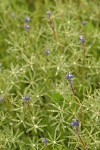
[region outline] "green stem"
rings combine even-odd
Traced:
[[[85,143],[84,142],[81,137],[79,132],[79,128],[80,127],[76,128],[76,133],[82,146],[83,148],[83,150],[88,150]]]
[[[49,23],[53,33],[54,39],[57,39],[56,32],[55,33],[54,23],[51,17],[49,17]]]

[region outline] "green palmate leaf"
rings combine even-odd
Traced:
[[[100,0],[32,0],[27,0],[23,1],[19,0],[1,0],[0,3],[0,150],[88,150],[100,150],[100,82],[100,9]],[[79,126],[73,122],[75,119]],[[74,76],[72,79],[70,75]],[[46,139],[48,140],[41,140]]]
[[[60,103],[64,100],[63,96],[59,93],[54,93],[52,96],[52,100],[56,103]]]

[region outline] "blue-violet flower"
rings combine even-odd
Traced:
[[[87,24],[87,22],[85,20],[83,23],[83,26],[86,26]]]
[[[79,125],[79,121],[75,118],[73,122],[72,121],[71,126],[76,127],[80,126]]]
[[[44,137],[43,142],[45,145],[48,145],[48,140],[49,139],[45,138]]]
[[[27,30],[25,31],[28,31],[30,30],[30,27],[31,26],[27,25],[23,27]]]
[[[71,81],[72,80],[74,76],[73,75],[69,73],[66,77],[66,79]]]
[[[29,23],[30,21],[30,17],[27,17],[25,20],[25,22]]]
[[[81,37],[80,35],[80,40],[83,45],[85,42],[86,42],[83,35]]]
[[[30,97],[29,96],[25,96],[21,98],[26,102],[29,102],[30,101]]]

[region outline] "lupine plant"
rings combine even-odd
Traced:
[[[1,0],[0,3],[0,150],[100,150],[100,0],[95,0],[91,1],[85,0],[29,0],[24,1],[18,0]]]

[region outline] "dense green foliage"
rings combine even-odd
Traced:
[[[100,150],[100,1],[98,0],[1,0],[0,3],[0,150]],[[75,118],[77,119],[75,124]]]

